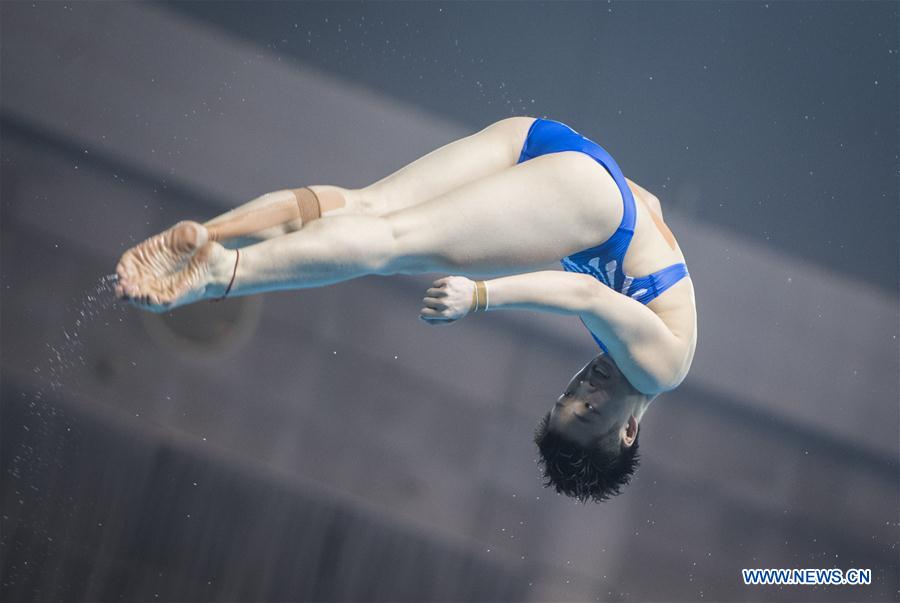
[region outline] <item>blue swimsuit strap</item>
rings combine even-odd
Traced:
[[[642,277],[634,278],[626,294],[645,305],[660,295],[683,278],[689,275],[688,269],[684,263],[676,263],[651,274]]]

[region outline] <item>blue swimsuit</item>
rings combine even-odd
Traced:
[[[607,151],[564,124],[553,120],[537,119],[531,126],[517,164],[542,155],[565,151],[580,151],[592,157],[611,174],[623,197],[624,209],[622,220],[614,234],[600,245],[574,253],[561,259],[564,270],[592,275],[611,288],[644,304],[648,303],[684,277],[689,274],[685,263],[676,263],[649,275],[638,277],[626,275],[623,269],[623,262],[634,232],[636,210],[634,198],[619,167]],[[608,352],[607,348],[597,336],[591,333],[592,337],[603,350]]]

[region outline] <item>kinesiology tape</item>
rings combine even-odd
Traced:
[[[307,187],[292,190],[296,198],[299,209],[304,223],[308,221],[302,216],[309,215],[311,219],[315,219],[330,211],[344,207],[346,202],[344,196],[337,187],[318,187],[319,191],[315,191]]]
[[[300,219],[302,225],[319,218],[326,212],[343,207],[345,203],[344,197],[337,187],[322,188],[316,193],[310,187],[280,191],[271,194],[272,200],[260,206],[246,209],[232,216],[227,216],[216,222],[207,224],[210,240],[219,241],[244,236]]]

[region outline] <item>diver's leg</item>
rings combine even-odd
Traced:
[[[435,198],[459,186],[484,177],[515,164],[534,118],[528,117],[512,117],[495,122],[473,134],[446,144],[370,185],[357,190],[331,185],[313,185],[309,187],[321,201],[321,216],[356,214],[383,215]],[[296,189],[284,189],[267,193],[204,223],[210,238],[233,248],[299,230],[309,218],[301,215],[296,200]]]
[[[498,172],[516,164],[530,128],[536,118],[517,116],[497,121],[477,132],[444,145],[417,159],[385,177],[363,188],[353,189],[330,185],[314,185],[309,187],[321,198],[333,200],[323,207],[322,216],[357,215],[381,216],[434,199],[456,188]],[[261,203],[253,202],[237,209],[238,214],[245,215],[246,211],[270,207],[272,201],[290,204],[291,191],[276,191],[263,196]],[[295,217],[269,233],[284,234],[298,230],[303,226],[303,221]],[[216,218],[206,225],[219,225],[227,215]]]
[[[431,200],[459,187],[516,165],[529,130],[536,118],[518,116],[503,119],[495,122],[475,133],[449,143],[436,149],[378,181],[364,188],[350,191],[365,214],[381,216]]]
[[[396,272],[440,272],[451,271],[468,276],[488,276],[541,268],[577,251],[597,245],[611,237],[621,221],[624,209],[621,193],[609,172],[588,155],[574,151],[565,151],[537,157],[450,192],[428,202],[387,216],[398,245],[390,270]]]
[[[183,221],[127,250],[121,257],[116,270],[119,277],[119,296],[142,296],[143,282],[158,280],[172,281],[169,291],[182,286],[176,282],[180,275],[195,272],[197,278],[215,250],[209,250],[198,258],[193,257],[210,241],[218,242],[232,250],[300,230],[319,217],[354,215],[382,216],[441,196],[454,189],[515,165],[534,117],[511,117],[496,122],[471,135],[444,145],[375,183],[360,189],[349,189],[331,185],[309,185],[317,200],[315,214],[311,220],[309,212],[302,212],[298,189],[283,189],[264,194],[202,224],[191,221]]]
[[[235,276],[230,295],[244,295],[273,290],[321,286],[369,274],[415,273],[451,270],[468,276],[501,274],[544,266],[573,252],[602,242],[614,232],[622,216],[621,195],[610,175],[590,157],[575,151],[542,156],[457,188],[427,202],[382,216],[332,216],[313,222],[301,230],[242,249],[238,263],[233,252],[221,260],[209,282],[212,296],[223,290],[232,272]]]

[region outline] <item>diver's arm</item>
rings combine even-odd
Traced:
[[[578,314],[588,310],[593,278],[582,274],[551,270],[506,276],[486,281],[486,299],[480,300],[479,310],[519,309],[533,310],[565,314]],[[431,324],[446,324],[459,319],[475,309],[475,281],[463,276],[449,276],[437,280],[427,291],[420,317]]]
[[[598,281],[589,275],[557,270],[547,270],[502,277],[485,281],[487,294],[487,310],[516,309],[531,310],[564,314],[573,314],[580,315],[591,308],[591,296]]]
[[[622,372],[637,389],[647,394],[655,394],[672,389],[680,382],[689,346],[672,332],[660,318],[646,306],[609,288],[592,276],[570,272],[549,270],[508,276],[486,281],[487,300],[480,300],[480,307],[487,305],[487,311],[507,309],[525,309],[580,316],[588,328],[602,340]],[[452,322],[465,315],[473,308],[474,282],[464,277],[449,277],[439,280],[428,290],[421,313],[422,320],[434,324]]]
[[[586,327],[603,341],[622,372],[636,388],[644,393],[656,395],[675,388],[684,379],[691,360],[691,342],[679,336],[652,310],[645,305],[604,285],[595,279],[589,297],[588,308],[579,314]]]

